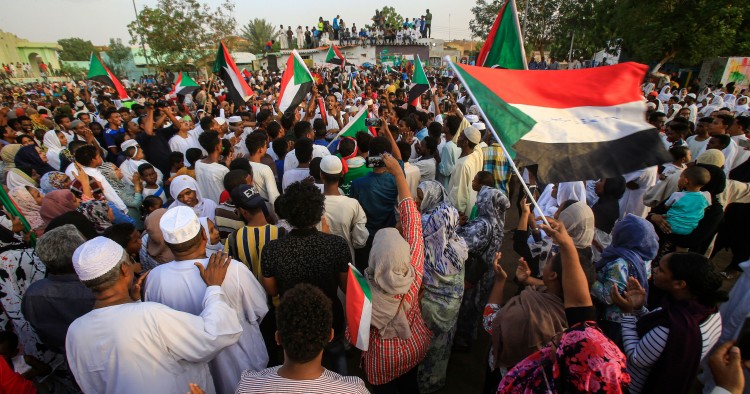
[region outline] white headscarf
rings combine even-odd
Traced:
[[[169,206],[169,209],[179,206],[188,206],[177,199],[178,195],[183,191],[187,189],[193,190],[196,194],[196,198],[199,202],[193,207],[191,207],[198,217],[206,217],[214,221],[215,217],[216,203],[209,199],[203,199],[198,188],[197,182],[191,177],[186,175],[182,175],[175,178],[170,185],[170,194],[175,201]]]
[[[724,100],[724,104],[723,106],[727,107],[731,110],[729,111],[734,111],[735,109],[736,96],[732,94],[726,94],[723,99]]]
[[[711,93],[710,90],[710,88],[706,87],[703,89],[702,89],[698,95],[697,100],[698,102],[702,102],[703,100],[707,98],[708,94]]]
[[[223,251],[224,247],[221,241],[215,244],[211,244],[211,238],[210,229],[208,225],[208,218],[204,217],[198,217],[199,221],[205,233],[207,238],[206,249],[206,256],[209,257],[219,251]]]
[[[577,181],[575,182],[563,182],[558,185],[557,196],[557,204],[558,206],[562,205],[565,201],[572,200],[583,202],[585,205],[586,201],[586,189],[584,183],[581,181]]]
[[[672,97],[671,91],[669,85],[665,85],[661,90],[658,96],[658,98],[661,102],[666,103],[668,99]]]
[[[705,106],[701,111],[701,116],[710,116],[712,112],[718,110],[724,106],[724,102],[722,97],[716,94],[711,100],[708,105]]]
[[[740,96],[737,98],[737,102],[738,102],[743,99],[745,100],[745,104],[735,104],[735,108],[734,109],[736,113],[737,116],[745,114],[750,111],[750,107],[748,103],[749,99],[748,96]]]
[[[61,144],[57,135],[57,131],[53,129],[48,131],[44,134],[43,140],[43,144],[47,149],[46,155],[49,165],[58,170],[59,170],[61,165],[60,158],[60,153],[64,148]]]

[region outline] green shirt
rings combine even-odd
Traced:
[[[374,170],[364,165],[362,166],[353,168],[349,168],[348,172],[344,175],[342,184],[341,188],[345,195],[349,196],[352,182],[357,179],[363,177]]]
[[[431,24],[432,14],[428,12],[425,16],[425,21],[427,25],[429,25]]]

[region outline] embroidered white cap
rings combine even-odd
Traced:
[[[105,237],[99,236],[84,243],[75,250],[72,258],[74,268],[80,280],[86,281],[98,278],[104,275],[117,265],[123,257],[124,249],[114,241]]]
[[[163,235],[164,241],[171,244],[179,244],[193,239],[201,230],[201,225],[194,211],[189,206],[178,206],[168,210],[162,217],[159,224]]]

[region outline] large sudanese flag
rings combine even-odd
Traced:
[[[124,87],[114,74],[106,67],[96,55],[92,52],[90,60],[90,65],[87,79],[96,81],[111,87],[117,92],[119,99],[124,101],[130,99]]]
[[[515,4],[515,0],[506,0],[499,12],[483,45],[477,58],[476,65],[482,67],[496,67],[517,70],[522,70],[527,69],[524,47]]]
[[[335,45],[331,44],[327,53],[326,59],[326,63],[338,65],[342,65],[342,66],[346,64],[346,60],[339,50]]]
[[[189,75],[181,71],[178,76],[172,91],[167,95],[167,98],[173,98],[179,95],[183,96],[191,94],[197,90],[199,86],[196,82],[189,77]]]
[[[425,92],[430,89],[430,85],[418,55],[417,54],[414,64],[414,70],[408,96],[408,103],[416,107],[418,106],[418,101]]]
[[[306,65],[295,49],[287,60],[286,68],[282,76],[279,98],[279,110],[287,116],[291,116],[296,109],[302,102],[311,90],[314,82],[313,77]],[[322,108],[323,113],[326,108]]]
[[[346,308],[346,313],[347,325],[349,330],[351,343],[360,350],[367,351],[369,346],[371,315],[372,315],[372,302],[371,291],[368,283],[360,272],[350,263],[347,279]]]
[[[629,62],[611,66],[576,70],[542,71],[510,70],[454,64],[457,74],[511,155],[517,155],[539,165],[538,177],[546,183],[589,180],[612,177],[671,161],[671,156],[666,150],[656,130],[643,119],[646,109],[639,86],[647,70],[645,65]]]
[[[241,74],[225,45],[221,42],[219,46],[216,59],[214,65],[213,70],[222,80],[228,92],[228,96],[237,107],[243,105],[254,95],[254,91],[249,86]]]

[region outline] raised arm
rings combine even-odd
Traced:
[[[383,135],[390,141],[391,145],[391,154],[395,159],[399,160],[403,160],[401,156],[400,151],[396,142],[388,127],[387,118],[382,116],[381,123],[379,135]]]
[[[579,261],[578,254],[572,239],[567,232],[564,226],[558,221],[548,218],[550,226],[542,225],[542,229],[551,237],[558,246],[563,268],[562,279],[564,302],[564,308],[589,307],[593,305],[586,277]]]

